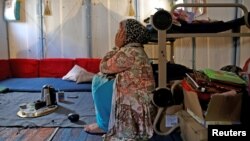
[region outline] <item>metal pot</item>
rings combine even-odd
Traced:
[[[51,87],[53,86],[48,85],[44,85],[41,91],[41,100],[46,102],[46,106],[57,105],[56,94],[55,88]]]

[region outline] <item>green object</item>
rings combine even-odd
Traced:
[[[0,86],[0,93],[3,93],[8,91],[8,89],[9,88],[5,87]]]
[[[215,80],[232,84],[236,84],[245,85],[247,84],[246,81],[245,81],[236,74],[232,72],[222,71],[221,70],[219,71],[214,70],[210,69],[204,69],[204,71],[203,71],[206,76],[211,80]]]
[[[4,12],[4,16],[5,20],[10,21],[19,21],[21,18],[20,11],[21,13],[21,1],[19,0],[6,0],[5,3]]]
[[[14,11],[16,20],[20,20],[20,14],[21,4],[20,0],[17,0],[15,6],[15,10]]]

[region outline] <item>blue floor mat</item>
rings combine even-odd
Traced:
[[[78,91],[90,92],[91,90],[91,82],[82,83],[78,84],[77,83],[73,81],[69,81],[63,80],[60,78],[11,78],[4,80],[0,81],[0,86],[3,87],[8,88],[9,91],[22,92],[40,92],[44,84],[45,85],[50,85],[56,89],[57,90],[65,91],[70,92],[80,92]]]
[[[33,118],[23,118],[16,115],[19,110],[19,106],[20,104],[33,102],[41,99],[41,93],[18,92],[9,92],[11,93],[0,94],[0,126],[3,127],[83,127],[83,125],[95,122],[95,110],[92,96],[90,92],[65,92],[65,102],[57,102],[58,106],[58,109],[52,113],[44,116]],[[68,113],[78,113],[81,119],[77,122],[72,123],[68,118]]]

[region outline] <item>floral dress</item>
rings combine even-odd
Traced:
[[[155,83],[151,66],[150,61],[147,56],[142,45],[134,43],[130,43],[123,47],[118,50],[115,50],[108,52],[101,62],[100,67],[101,73],[116,74],[115,85],[115,91],[113,97],[111,115],[110,131],[106,135],[104,140],[112,140],[116,141],[120,140],[124,141],[131,140],[148,140],[153,134],[153,128],[152,123],[155,113],[155,109],[151,102],[152,96],[152,92],[155,87]],[[112,116],[114,117],[112,121]]]

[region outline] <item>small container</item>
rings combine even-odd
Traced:
[[[27,109],[24,110],[25,115],[29,117],[33,117],[35,115],[36,111],[35,107],[35,103],[31,102],[32,103],[27,103],[26,107],[27,105]]]
[[[64,92],[62,91],[58,91],[57,93],[58,101],[60,102],[64,102],[65,100]]]
[[[26,109],[27,111],[27,103],[23,103],[19,105],[19,110],[24,116]]]

